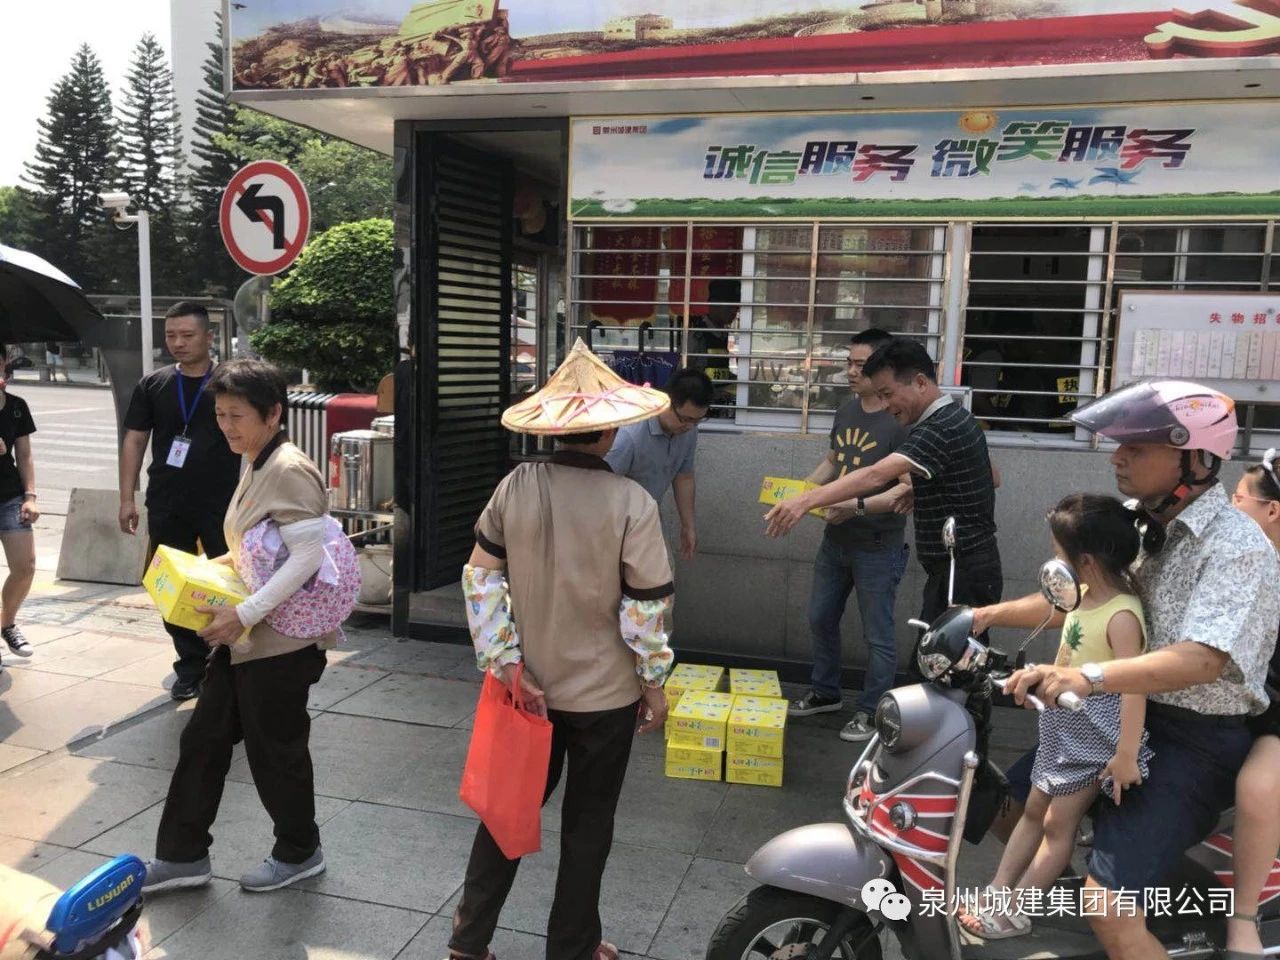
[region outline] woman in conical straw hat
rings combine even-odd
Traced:
[[[506,410],[501,421],[509,430],[558,438],[551,461],[521,463],[499,485],[475,526],[476,544],[462,577],[468,621],[479,667],[508,685],[519,682],[527,709],[550,720],[554,732],[545,794],[553,792],[568,764],[562,819],[560,868],[547,930],[547,954],[566,960],[616,960],[617,948],[603,940],[598,906],[601,882],[612,840],[614,816],[639,718],[639,733],[662,729],[667,710],[662,686],[673,660],[665,621],[675,590],[656,503],[637,483],[612,472],[604,459],[619,426],[653,417],[670,405],[666,393],[624,382],[578,340],[566,360],[541,390]],[[519,862],[503,853],[504,835],[491,833],[481,816],[449,945],[452,958],[485,958]]]

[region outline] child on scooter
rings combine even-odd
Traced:
[[[985,939],[1001,939],[1028,934],[1032,920],[1017,910],[1022,889],[1048,889],[1070,861],[1077,828],[1101,789],[1118,805],[1124,790],[1143,781],[1152,752],[1145,745],[1145,697],[1140,695],[1103,695],[1088,698],[1079,712],[1051,708],[1040,715],[1038,747],[1025,814],[1011,835],[985,901],[960,921],[968,931]],[[1085,589],[1080,606],[1064,620],[1056,663],[1074,666],[1136,656],[1145,648],[1144,614],[1127,572],[1139,552],[1139,538],[1132,513],[1113,497],[1076,493],[1064,499],[1047,515],[1056,555],[1071,564]]]

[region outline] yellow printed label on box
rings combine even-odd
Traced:
[[[748,738],[729,736],[726,741],[725,746],[728,751],[739,755],[781,759],[784,755],[784,740],[763,740],[756,738]]]
[[[730,692],[736,695],[781,698],[782,692],[776,671],[739,669],[735,668],[730,670]]]
[[[762,503],[773,506],[783,501],[815,489],[818,485],[805,480],[771,477],[764,477],[758,500]],[[826,508],[819,507],[809,510],[808,514],[822,518],[826,517]]]
[[[721,750],[668,744],[665,761],[665,772],[668,777],[676,778],[717,781],[722,778],[723,754]]]
[[[730,753],[726,759],[726,780],[735,783],[774,786],[781,786],[783,781],[783,760]]]
[[[247,597],[249,592],[233,567],[165,546],[159,546],[142,582],[165,622],[199,631],[209,623],[211,616],[196,611],[199,606],[234,606]]]
[[[669,732],[667,743],[669,747],[679,747],[705,750],[722,751],[726,749],[727,741],[723,731],[716,733],[709,733],[701,731],[691,732],[676,729]]]
[[[739,696],[735,700],[727,726],[727,737],[738,742],[774,743],[780,745],[784,742],[787,716],[787,705],[785,700],[774,698]]]
[[[718,749],[722,748],[726,737],[726,727],[735,700],[731,694],[711,691],[690,690],[683,695],[676,709],[669,714],[668,734],[670,739],[686,746],[709,746],[714,742]]]

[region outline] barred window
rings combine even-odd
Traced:
[[[974,412],[996,443],[1078,446],[1096,442],[1065,419],[1076,407],[1108,389],[1119,293],[1123,290],[1267,291],[1275,245],[1275,223],[864,223],[829,222],[687,223],[576,224],[570,235],[567,324],[570,337],[582,336],[626,378],[659,386],[681,365],[704,369],[717,385],[712,418],[705,428],[825,432],[835,409],[848,397],[845,363],[850,335],[872,326],[920,338],[939,362],[940,380],[947,388],[968,388]],[[1280,408],[1243,404],[1246,441],[1255,450],[1280,443]]]

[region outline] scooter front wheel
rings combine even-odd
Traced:
[[[850,908],[812,896],[763,885],[750,892],[721,920],[708,946],[705,960],[798,960],[807,956],[811,947],[822,945],[826,936],[838,925],[844,928],[838,944],[827,955],[840,960],[882,960],[881,946],[870,919],[860,911],[853,917],[843,916]]]

